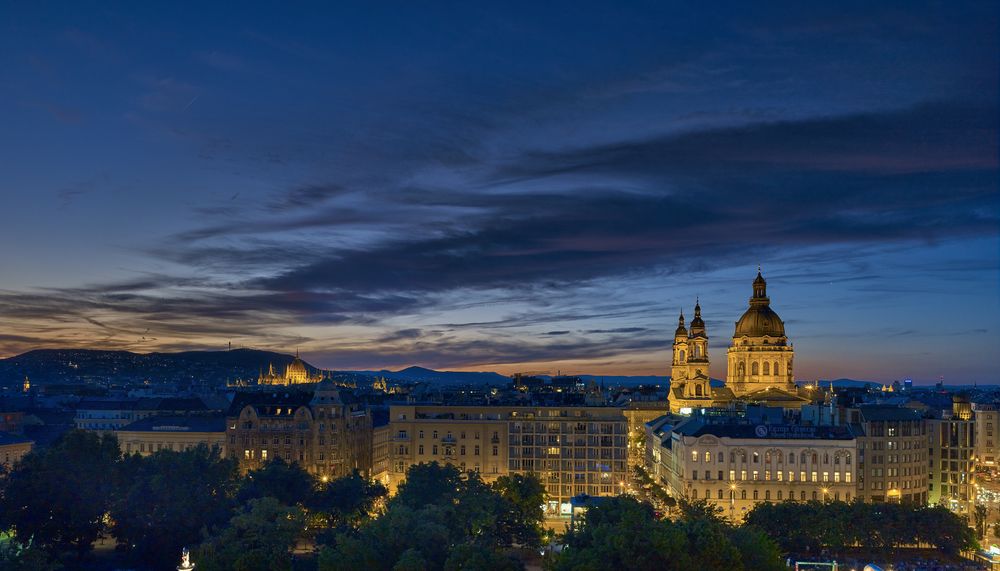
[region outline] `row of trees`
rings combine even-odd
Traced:
[[[697,569],[709,571],[775,571],[786,569],[777,544],[757,528],[732,526],[722,519],[719,511],[711,504],[704,502],[680,503],[680,516],[675,519],[658,519],[650,505],[626,496],[609,499],[589,509],[580,528],[567,533],[564,539],[565,547],[546,562],[550,571],[595,571],[609,569],[624,571],[655,569],[666,571]]]
[[[876,549],[920,545],[931,545],[950,554],[976,547],[975,535],[966,520],[941,506],[928,507],[910,503],[818,502],[803,502],[760,503],[746,515],[745,524],[764,530],[783,550],[799,552],[816,552],[824,548],[839,550],[853,545]]]
[[[412,466],[397,494],[389,501],[383,514],[355,530],[345,530],[337,534],[332,543],[320,552],[319,571],[343,571],[361,569],[380,571],[400,571],[434,569],[457,570],[514,570],[523,568],[521,562],[510,554],[515,548],[536,549],[541,544],[544,495],[544,487],[536,477],[519,475],[503,476],[491,485],[484,483],[476,473],[462,473],[454,466],[431,463]]]
[[[298,541],[330,536],[360,526],[387,492],[385,488],[356,474],[329,482],[320,482],[299,467],[276,460],[260,470],[241,476],[234,460],[221,458],[205,445],[181,452],[161,451],[147,457],[121,455],[116,438],[82,431],[71,431],[49,448],[29,453],[0,483],[0,528],[11,532],[15,544],[0,553],[9,568],[43,569],[67,561],[79,566],[99,537],[112,534],[128,562],[150,569],[173,569],[183,546],[195,546],[200,569],[212,571],[291,568],[290,548]]]

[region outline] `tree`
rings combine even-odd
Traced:
[[[121,456],[116,438],[111,435],[99,436],[90,432],[74,430],[65,434],[52,447],[28,454],[0,484],[3,493],[0,499],[0,524],[6,529],[13,529],[16,541],[22,545],[33,545],[51,552],[74,550],[80,559],[92,549],[92,545],[105,528],[105,517],[110,502],[115,468]]]
[[[462,473],[455,466],[434,462],[417,464],[410,467],[406,474],[406,479],[399,487],[396,495],[392,498],[391,503],[407,506],[414,509],[418,509],[428,504],[443,505],[453,501],[463,485]]]
[[[196,551],[198,571],[290,571],[292,567],[291,551],[304,525],[305,517],[301,508],[284,506],[273,496],[251,500],[229,521],[229,525],[215,535],[208,538]]]
[[[226,524],[232,514],[233,499],[238,483],[237,467],[234,460],[219,458],[215,451],[203,445],[181,452],[162,450],[148,457],[132,456],[125,459],[118,473],[119,486],[111,509],[114,534],[127,548],[135,559],[150,567],[171,568],[175,557],[183,547],[197,544],[202,539],[202,529]]]
[[[356,470],[350,475],[333,480],[321,486],[306,506],[321,515],[329,528],[341,527],[358,527],[373,509],[376,503],[387,495],[388,491],[381,483],[364,478]]]
[[[413,466],[408,473],[407,478],[382,515],[361,525],[356,532],[345,530],[338,533],[330,545],[321,550],[319,571],[336,571],[352,569],[372,569],[378,571],[392,571],[401,569],[484,568],[516,569],[503,552],[516,542],[539,542],[540,484],[533,478],[509,478],[493,486],[487,485],[475,472],[463,474],[453,467],[432,463]]]
[[[977,539],[984,540],[986,536],[988,509],[985,505],[980,504],[976,504],[974,511],[976,533]]]
[[[287,505],[305,505],[312,501],[317,482],[313,476],[296,463],[289,464],[279,457],[269,462],[260,469],[248,472],[242,482],[238,495],[238,501],[242,504],[251,499],[257,499],[265,497],[272,497],[278,499],[280,503]]]
[[[735,528],[720,519],[714,511],[700,504],[687,504],[683,516],[676,521],[656,519],[651,505],[623,496],[607,500],[588,509],[579,528],[565,535],[566,549],[550,558],[548,568],[553,571],[613,569],[625,571],[656,569],[667,571],[694,569],[714,570],[776,571],[783,568],[778,547],[773,541],[756,530]]]
[[[9,542],[0,546],[0,568],[4,571],[60,571],[63,567],[58,561],[54,561],[48,553],[36,547],[23,548],[13,543]]]
[[[507,476],[501,476],[491,487],[505,500],[514,507],[504,513],[510,517],[501,517],[501,525],[509,527],[505,532],[510,535],[514,543],[535,548],[541,543],[542,533],[542,522],[544,518],[545,487],[536,475],[527,475],[515,474]]]
[[[427,569],[441,569],[446,561],[452,541],[452,532],[449,520],[454,512],[440,506],[430,505],[416,510],[405,505],[395,504],[380,517],[363,526],[356,534],[343,533],[337,536],[335,544],[322,549],[319,559],[319,571],[349,571],[357,569],[376,571],[391,571],[399,564],[400,568],[417,569],[417,561]]]
[[[487,548],[477,543],[464,543],[453,548],[450,552],[444,566],[444,571],[519,571],[524,569],[524,565],[519,561],[511,557]]]

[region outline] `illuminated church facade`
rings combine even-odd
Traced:
[[[694,316],[688,330],[682,312],[674,337],[671,368],[670,409],[672,413],[688,413],[694,409],[726,406],[737,400],[787,408],[798,408],[810,402],[795,385],[793,368],[794,350],[786,335],[783,321],[771,307],[764,277],[759,271],[753,283],[753,293],[748,308],[736,323],[730,346],[727,352],[727,374],[725,386],[712,387],[708,374],[709,366],[708,335],[701,313],[700,303],[696,303]]]
[[[287,366],[282,374],[278,374],[275,369],[273,364],[269,364],[267,373],[261,372],[258,378],[258,385],[288,385],[311,384],[317,383],[323,380],[322,374],[310,374],[310,373],[296,351],[295,359]]]

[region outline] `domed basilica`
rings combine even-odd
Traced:
[[[730,347],[727,352],[727,378],[725,386],[712,388],[708,373],[709,368],[708,336],[701,314],[700,302],[696,304],[690,330],[686,328],[683,313],[679,316],[679,324],[675,332],[669,401],[671,413],[687,413],[696,408],[723,407],[737,400],[787,408],[799,408],[811,400],[802,396],[794,382],[793,367],[794,351],[785,334],[784,323],[771,306],[766,291],[766,281],[758,270],[748,308],[736,323]]]

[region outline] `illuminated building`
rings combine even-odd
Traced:
[[[34,441],[19,435],[4,432],[0,432],[0,465],[6,473],[19,461],[33,449]]]
[[[930,480],[928,500],[932,504],[942,504],[956,512],[970,514],[977,496],[975,481],[975,424],[973,420],[971,403],[965,396],[954,396],[952,411],[940,411],[940,417],[929,419],[930,449]]]
[[[258,378],[258,385],[289,385],[312,384],[318,383],[323,380],[322,374],[311,374],[297,352],[295,358],[285,369],[283,373],[279,375],[274,368],[273,364],[269,364],[267,373],[261,373]]]
[[[861,405],[846,410],[848,422],[861,428],[858,440],[858,498],[872,502],[914,502],[922,505],[927,503],[929,490],[927,445],[928,441],[928,422],[919,411],[909,408],[884,405]]]
[[[727,352],[727,379],[725,387],[712,387],[709,376],[708,336],[701,315],[700,304],[696,304],[690,331],[685,326],[682,313],[675,333],[671,374],[670,409],[673,414],[687,414],[701,408],[720,407],[737,400],[796,410],[811,401],[810,397],[801,395],[794,382],[794,351],[785,333],[784,322],[771,307],[764,277],[759,271],[753,283],[753,293],[748,308],[736,323],[730,347]]]
[[[330,380],[318,384],[314,391],[287,390],[283,392],[270,392],[258,391],[237,393],[227,415],[227,453],[238,460],[242,471],[258,469],[275,458],[298,464],[317,477],[336,478],[349,475],[354,469],[369,477],[372,471],[372,420],[368,409],[354,399],[348,391],[340,391]]]
[[[226,419],[220,416],[211,417],[203,416],[155,416],[136,421],[123,427],[116,433],[121,451],[126,454],[136,454],[147,456],[161,450],[183,451],[203,444],[210,448],[216,448],[220,455],[225,455]]]
[[[977,465],[986,468],[995,469],[1000,461],[998,457],[997,436],[997,431],[1000,426],[1000,407],[995,403],[973,403],[973,409],[975,428],[975,457]]]
[[[486,406],[398,405],[390,407],[391,445],[390,453],[391,463],[390,489],[394,491],[405,478],[406,469],[415,464],[434,461],[453,465],[464,471],[477,471],[487,482],[508,474],[535,474],[542,480],[547,492],[546,516],[570,516],[570,498],[580,494],[595,496],[614,496],[624,492],[628,483],[627,452],[627,421],[620,407],[582,406]]]
[[[831,500],[851,501],[855,496],[857,446],[855,433],[847,426],[804,426],[784,423],[780,410],[770,409],[761,417],[711,416],[699,413],[673,426],[664,425],[654,434],[653,457],[658,464],[652,471],[672,496],[692,501],[707,500],[722,508],[725,516],[738,523],[759,502]]]

